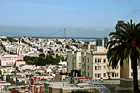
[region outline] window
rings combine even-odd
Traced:
[[[98,78],[102,76],[100,75],[102,74],[98,73]]]
[[[84,61],[84,57],[82,57],[82,61]]]
[[[98,66],[98,70],[101,70],[101,66]]]
[[[131,76],[133,76],[133,72],[131,72]]]
[[[95,58],[95,64],[97,62],[97,58]]]
[[[100,59],[98,59],[98,64],[100,61]]]
[[[103,76],[106,77],[106,73],[103,73]]]
[[[81,66],[81,63],[79,63],[79,66]]]
[[[97,77],[97,74],[95,72],[95,77]]]
[[[89,59],[88,57],[88,61],[89,63]]]
[[[97,70],[97,66],[95,66],[95,70]]]
[[[99,78],[100,77],[99,73],[97,77]]]
[[[114,73],[112,73],[112,77],[114,77]]]
[[[98,58],[98,63],[101,63],[101,58]]]
[[[101,70],[101,66],[95,66],[95,70]]]
[[[118,77],[118,73],[115,73],[115,77]]]
[[[103,61],[105,64],[106,60],[105,57]]]
[[[101,58],[99,59],[100,61],[101,64]]]
[[[116,73],[116,77],[118,77],[118,73]]]
[[[116,68],[111,68],[114,70],[119,69],[119,66],[114,67]]]
[[[98,78],[102,77],[101,76],[101,73],[95,73],[95,77]]]
[[[106,69],[106,66],[104,66],[104,69]]]

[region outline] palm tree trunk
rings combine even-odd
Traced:
[[[137,71],[138,73],[137,68],[137,55],[135,53],[133,57],[132,56],[132,60],[133,64],[132,62],[133,66],[132,64],[133,68],[132,66],[133,70],[133,81],[134,93],[140,93],[139,91],[138,82],[138,75]]]

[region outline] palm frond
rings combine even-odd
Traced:
[[[108,49],[107,56],[110,66],[111,64],[113,68],[117,66],[118,62],[120,62],[120,65],[123,66],[123,64],[124,60],[125,60],[134,55],[134,51],[138,52],[138,53],[140,57],[140,23],[136,24],[131,22],[133,21],[131,19],[130,22],[122,24],[118,26],[116,26],[116,32],[112,32],[108,35],[111,36],[111,40],[107,43],[107,47],[106,48]]]

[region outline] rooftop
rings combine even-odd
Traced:
[[[77,89],[82,89],[80,88],[85,89],[99,88],[107,88],[105,86],[101,85],[90,85],[87,83],[81,83],[74,85],[75,84],[71,84],[68,82],[47,82],[44,84],[49,84],[49,87],[56,88],[56,89],[60,89],[60,88],[64,90],[68,90]]]

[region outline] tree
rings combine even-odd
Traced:
[[[2,44],[0,44],[0,45],[3,49],[6,53],[6,47]]]
[[[11,37],[7,37],[7,40],[11,42],[13,42],[15,40]]]
[[[46,65],[45,59],[46,58],[41,57],[37,58],[38,60],[37,59],[37,64],[35,65],[44,66]]]
[[[112,65],[112,68],[115,68],[120,61],[120,65],[123,66],[123,64],[124,60],[125,60],[130,58],[133,71],[133,79],[134,89],[134,93],[139,93],[138,81],[137,64],[137,60],[139,59],[140,55],[140,23],[136,24],[131,22],[133,21],[131,20],[130,22],[124,23],[118,26],[116,26],[116,32],[111,32],[109,35],[111,36],[111,40],[108,42],[107,47],[108,48],[107,57],[109,61],[109,64]],[[128,61],[129,63],[129,60]]]
[[[70,46],[68,45],[65,46],[67,47],[65,48],[70,49]]]
[[[44,54],[42,55],[38,56],[40,57],[35,57],[25,56],[24,59],[25,60],[27,64],[31,65],[44,66],[47,64],[48,64],[59,65],[57,64],[61,61],[60,60],[64,61],[64,58],[62,57],[53,58],[53,56],[51,55],[47,55],[45,58]]]
[[[45,54],[43,53],[38,56],[40,57],[45,57]]]
[[[43,52],[43,49],[38,49],[39,52]]]
[[[55,64],[55,60],[52,55],[48,55],[48,61],[49,63],[54,65]]]

